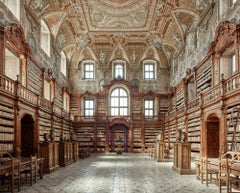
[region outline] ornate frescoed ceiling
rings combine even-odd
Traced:
[[[171,58],[175,53],[180,51],[185,46],[186,33],[197,26],[201,18],[207,11],[211,3],[207,0],[30,0],[28,4],[28,8],[35,15],[38,20],[43,19],[47,24],[55,39],[56,45],[65,52],[69,60],[73,62],[77,59],[76,55],[88,53],[87,57],[91,57],[99,62],[99,64],[103,65],[110,61],[113,57],[123,57],[133,66],[137,65],[143,58],[147,56],[147,52],[150,50],[158,55],[163,66],[168,66]],[[116,54],[121,51],[121,55]]]

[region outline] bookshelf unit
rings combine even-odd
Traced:
[[[211,66],[210,62],[207,62],[201,66],[197,71],[197,92],[198,96],[201,92],[204,92],[208,90],[212,87],[212,76],[213,78],[212,71],[212,64]]]
[[[134,136],[133,141],[134,148],[133,146],[133,151],[136,152],[141,152],[142,142],[141,128],[134,128],[133,131],[134,135],[133,133]]]
[[[14,108],[12,104],[6,102],[0,101],[0,150],[3,151],[13,151],[14,135],[14,123],[15,125],[14,116]]]

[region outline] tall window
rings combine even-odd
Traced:
[[[231,72],[232,70],[231,75],[234,75],[235,74],[237,70],[236,61],[236,55],[235,54],[231,56]]]
[[[49,56],[50,56],[50,32],[47,25],[46,24],[42,19],[41,21],[41,40],[40,42],[42,50]]]
[[[233,55],[225,55],[227,56],[223,55],[220,59],[220,77],[221,79],[221,74],[223,74],[225,79],[226,79],[235,74],[237,70],[236,60],[236,56],[235,54]]]
[[[94,64],[92,63],[85,63],[84,66],[84,79],[94,79]]]
[[[50,101],[51,99],[51,86],[50,82],[49,82],[46,80],[44,80],[44,98]]]
[[[17,19],[18,20],[20,20],[20,0],[1,0],[8,8],[13,14]]]
[[[61,72],[65,77],[66,75],[66,64],[67,66],[66,61],[66,57],[63,51],[61,53]]]
[[[124,73],[125,69],[124,71],[124,63],[114,63],[114,78],[125,78]]]
[[[128,97],[128,93],[122,88],[116,88],[112,91],[110,99],[111,114],[112,116],[116,116],[120,115],[123,116],[127,116],[128,114],[128,101],[129,101]]]
[[[63,108],[64,110],[69,111],[69,97],[68,93],[64,92],[63,97]]]
[[[84,102],[84,115],[87,116],[93,116],[94,114],[94,100],[92,99],[85,99]]]
[[[12,52],[7,49],[5,49],[5,75],[14,80],[18,79],[17,78],[17,74],[18,76],[20,72],[20,62],[19,58],[15,56]]]
[[[156,78],[155,73],[156,75],[155,64],[153,63],[145,63],[144,66],[144,79],[149,80],[155,79]]]
[[[144,113],[145,117],[150,118],[152,118],[154,114],[154,100],[150,99],[145,99],[144,102]]]

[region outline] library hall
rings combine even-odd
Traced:
[[[0,192],[45,193],[216,193],[240,193],[240,0],[0,0]]]

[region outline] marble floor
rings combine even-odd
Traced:
[[[125,153],[123,154],[107,153],[105,154],[96,154],[92,155],[88,158],[82,159],[66,167],[62,168],[51,174],[44,175],[44,177],[31,187],[30,185],[24,184],[21,189],[21,192],[28,193],[214,193],[218,192],[218,187],[212,183],[208,187],[196,179],[195,175],[180,175],[171,170],[173,163],[171,162],[156,162],[145,154],[135,154]]]

